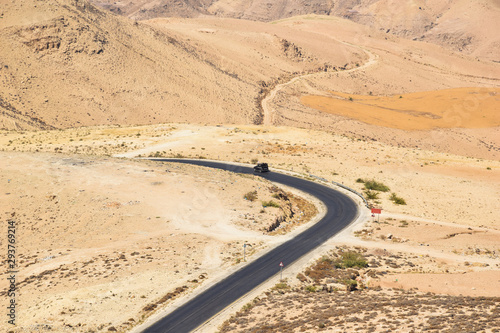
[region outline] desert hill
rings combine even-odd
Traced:
[[[379,0],[355,0],[322,1],[286,0],[279,1],[259,0],[244,1],[214,0],[185,0],[181,1],[167,0],[136,0],[125,2],[118,2],[107,0],[92,0],[95,4],[136,20],[144,20],[160,17],[197,17],[209,15],[261,21],[267,22],[300,15],[309,14],[328,15],[346,18],[381,31],[412,39],[430,42],[467,54],[500,62],[497,52],[500,42],[497,32],[500,28],[500,2],[484,0],[474,1],[461,0],[411,1]]]
[[[226,42],[224,53],[206,43],[194,41],[208,39],[217,31],[198,28],[193,32],[195,37],[187,37],[175,31],[131,21],[98,8],[85,1],[54,0],[41,3],[26,0],[9,4],[2,9],[3,13],[0,22],[0,44],[5,45],[0,52],[0,81],[3,87],[0,95],[1,127],[8,129],[45,129],[108,124],[142,124],[167,122],[230,123],[259,123],[260,110],[257,99],[262,88],[261,83],[274,78],[328,66],[333,67],[361,61],[364,55],[355,48],[332,40],[328,44],[335,51],[326,56],[315,56],[316,50],[308,50],[296,45],[296,40],[313,41],[315,37],[286,28],[271,27],[267,29],[262,23],[254,22],[255,27],[242,27],[244,31],[231,35],[235,42],[250,38],[252,43],[247,43],[238,51],[234,51],[234,44]],[[248,69],[241,57],[246,58],[246,64],[258,64]]]
[[[135,0],[124,2],[119,2],[108,0],[97,1],[91,1],[101,7],[136,20],[145,20],[160,17],[177,17],[192,18],[204,16],[214,16],[253,20],[268,22],[274,20],[298,15],[309,14],[322,14],[329,15],[333,6],[333,1],[329,1],[313,0],[314,1],[296,0],[266,1],[260,0],[243,1],[211,0],[154,0]]]
[[[0,96],[3,128],[61,128],[102,124],[125,124],[160,122],[174,120],[185,121],[197,119],[201,121],[252,122],[254,102],[249,94],[241,95],[240,91],[255,91],[255,85],[240,79],[218,67],[201,59],[187,46],[173,37],[99,9],[84,1],[54,0],[45,2],[25,1],[11,3],[3,8],[3,18],[0,22],[0,43],[4,46],[0,52],[2,92]],[[202,111],[193,116],[189,113],[195,110]]]
[[[377,1],[362,1],[366,5],[360,4],[345,12],[346,8],[335,13],[359,23],[373,27],[379,30],[412,39],[434,43],[456,51],[490,60],[500,61],[497,50],[500,44],[500,38],[494,32],[500,30],[500,23],[497,19],[500,15],[500,2],[483,0],[477,1],[455,0],[421,1],[404,1],[381,0]]]
[[[285,85],[276,88],[266,101],[273,124],[307,127],[340,133],[360,139],[384,142],[388,144],[483,158],[498,159],[500,150],[498,119],[497,109],[500,102],[497,90],[500,82],[500,66],[494,62],[477,60],[432,44],[400,38],[348,21],[335,18],[304,16],[279,21],[277,25],[298,26],[304,30],[328,35],[335,30],[335,38],[352,42],[370,54],[370,60],[353,69],[336,73],[321,73],[299,77]],[[355,122],[356,114],[367,106],[361,96],[378,96],[389,112],[396,112],[389,122],[384,121],[383,112],[373,109],[369,111],[378,121],[369,121],[367,117]],[[429,130],[415,130],[415,126],[421,123],[434,123]],[[478,129],[472,126],[475,121],[490,119]],[[325,102],[333,98],[341,103],[329,108]],[[410,106],[411,93],[423,93]],[[391,101],[397,100],[400,107],[393,108]],[[414,122],[411,127],[403,126],[404,121]],[[354,114],[347,112],[352,106],[356,109]],[[492,109],[491,118],[484,113]],[[396,126],[390,125],[391,120],[397,122]],[[314,98],[318,103],[309,103]],[[436,114],[440,108],[442,113]],[[338,92],[346,94],[339,96]]]

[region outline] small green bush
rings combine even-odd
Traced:
[[[246,304],[242,307],[241,311],[243,312],[247,312],[251,310],[254,304],[251,302],[250,302]]]
[[[332,259],[325,255],[323,255],[320,260],[323,263],[332,263]]]
[[[257,193],[257,191],[253,191],[249,192],[244,195],[244,199],[248,200],[252,202],[256,200],[258,196]]]
[[[357,281],[349,279],[347,280],[343,280],[342,283],[346,286],[346,290],[348,291],[352,291],[356,290],[358,285]]]
[[[395,204],[400,205],[406,205],[406,201],[402,198],[396,195],[397,194],[393,192],[391,195],[390,200],[394,202]]]
[[[280,208],[280,205],[272,200],[268,201],[262,201],[262,206],[265,207],[271,207]]]
[[[366,198],[370,200],[379,199],[378,193],[374,191],[368,190],[367,190],[363,193],[365,193]]]
[[[155,157],[161,157],[162,156],[161,152],[157,151],[153,154],[150,154],[150,156]]]
[[[382,183],[378,182],[374,180],[370,180],[365,182],[365,189],[370,190],[372,190],[384,192],[388,192],[390,189],[390,188]]]
[[[355,181],[358,183],[365,183],[365,180],[361,178],[359,178]]]
[[[313,293],[317,291],[317,289],[314,285],[310,285],[306,287],[306,291]]]
[[[276,290],[286,290],[290,288],[290,287],[287,283],[286,281],[278,283],[271,289]]]
[[[335,266],[338,268],[349,268],[356,267],[363,268],[368,266],[367,260],[365,258],[362,254],[356,252],[350,251],[342,254],[339,262],[337,262]]]

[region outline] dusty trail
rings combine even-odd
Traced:
[[[284,83],[279,84],[275,86],[267,96],[263,99],[261,104],[263,111],[263,125],[268,126],[273,125],[274,121],[274,117],[275,111],[271,104],[278,92],[285,87],[298,81],[299,80],[318,75],[324,74],[324,72],[314,72],[316,73],[311,73],[297,76]],[[338,42],[349,46],[353,46],[361,49],[364,53],[368,55],[368,59],[365,63],[358,67],[350,69],[339,71],[339,73],[349,73],[358,71],[363,70],[377,63],[379,56],[360,46],[338,40],[331,37],[329,38],[333,39]],[[323,92],[317,91],[314,88],[307,84],[308,88],[309,88],[315,91],[315,94],[323,94]]]

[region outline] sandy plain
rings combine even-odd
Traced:
[[[273,236],[281,231],[265,232],[278,216],[286,216],[292,209],[297,215],[281,226],[296,226],[307,221],[317,213],[315,207],[289,193],[284,200],[276,196],[283,191],[261,180],[223,172],[154,162],[132,161],[96,156],[15,153],[11,155],[2,154],[2,207],[8,208],[2,215],[2,221],[16,221],[18,264],[18,330],[32,331],[50,329],[56,331],[73,330],[85,332],[107,330],[112,326],[122,331],[140,322],[157,307],[181,294],[185,294],[195,289],[207,279],[211,280],[243,260],[243,243],[249,244],[246,254],[247,259],[273,242]],[[2,295],[6,296],[7,276],[5,271],[2,275]],[[272,201],[284,208],[263,207],[261,201]],[[253,191],[258,199],[253,202],[245,199],[245,194]],[[8,237],[1,237],[2,246],[6,246]]]
[[[261,230],[285,212],[277,208],[262,208],[261,200],[274,200],[272,186],[259,180],[207,169],[128,159],[135,157],[179,157],[218,159],[250,164],[256,161],[266,161],[274,168],[296,172],[308,178],[311,174],[347,185],[363,193],[363,184],[357,182],[357,178],[374,179],[387,185],[392,190],[369,203],[384,210],[379,223],[368,222],[353,233],[331,242],[330,248],[343,244],[420,255],[422,270],[417,272],[387,268],[391,274],[379,277],[378,284],[385,288],[406,288],[452,295],[495,295],[498,290],[500,229],[497,215],[500,192],[500,162],[388,145],[319,131],[281,127],[241,126],[201,126],[181,124],[130,127],[106,127],[14,133],[5,131],[0,137],[2,157],[3,206],[11,207],[2,218],[18,218],[22,248],[20,309],[24,328],[49,326],[56,330],[104,331],[112,327],[120,331],[127,331],[179,297],[187,297],[222,276],[220,266],[230,270],[241,265],[243,242],[253,244],[248,258],[286,239],[287,235],[270,234]],[[407,205],[396,205],[389,199],[391,191],[406,199]],[[258,190],[258,200],[252,203],[244,199],[245,193]],[[399,227],[404,220],[407,226]]]

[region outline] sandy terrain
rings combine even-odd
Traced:
[[[86,1],[54,0],[42,1],[25,0],[10,2],[0,9],[0,108],[0,201],[2,221],[17,222],[18,266],[18,325],[13,332],[60,331],[86,332],[127,331],[179,304],[243,264],[243,243],[251,244],[246,253],[249,261],[302,230],[321,216],[322,208],[315,199],[289,189],[279,188],[258,178],[196,167],[132,159],[138,157],[204,158],[242,163],[268,162],[272,170],[284,170],[312,180],[321,178],[349,186],[367,197],[370,207],[382,208],[381,220],[363,219],[285,272],[288,281],[263,294],[232,317],[226,312],[204,328],[202,332],[290,329],[309,332],[342,330],[387,331],[455,330],[499,331],[500,249],[500,120],[498,114],[500,79],[498,32],[498,1],[439,0],[431,4],[421,1],[340,1],[327,16],[298,16],[268,23],[213,17],[197,17],[201,14],[262,19],[267,13],[274,19],[304,12],[302,3],[290,1],[264,11],[267,2],[200,1],[198,8],[183,7],[183,15],[197,18],[160,18],[138,22],[96,8]],[[127,10],[128,16],[155,11],[157,3],[144,0],[113,4]],[[344,252],[353,251],[364,257],[368,263],[352,270],[338,261]],[[0,271],[0,295],[5,296],[8,284],[6,270]],[[7,233],[1,233],[0,248],[7,248]],[[313,2],[309,12],[321,12],[325,9]],[[281,314],[292,301],[294,310]],[[13,329],[2,320],[0,329]],[[336,303],[346,306],[340,309],[329,306]],[[284,222],[271,229],[279,217]],[[354,300],[354,309],[345,305]]]
[[[475,228],[422,220],[416,221],[388,217],[380,221],[368,222],[363,229],[356,231],[355,235],[364,240],[383,242],[386,248],[399,249],[414,253],[419,252],[424,256],[430,256],[434,258],[434,264],[427,262],[429,266],[422,268],[415,268],[406,273],[394,272],[380,279],[379,285],[388,288],[402,288],[406,289],[417,288],[421,291],[457,296],[461,295],[472,296],[491,296],[500,297],[500,275],[498,271],[500,264],[498,260],[500,252],[500,231],[487,228]],[[418,251],[417,247],[424,247],[423,251]],[[395,244],[402,244],[403,246],[392,246]],[[427,247],[431,253],[426,253]]]
[[[488,128],[500,126],[500,117],[497,112],[500,104],[500,88],[495,89],[491,88],[458,88],[455,89],[416,93],[404,94],[398,96],[382,97],[352,95],[332,92],[332,97],[320,96],[303,96],[301,102],[306,106],[320,110],[324,112],[331,113],[351,118],[370,124],[382,127],[388,127],[410,131],[417,130],[428,130],[440,128]],[[460,115],[460,122],[453,117],[449,116],[454,114]]]
[[[264,120],[262,100],[271,92],[274,96],[268,107],[274,110],[272,124],[351,131],[364,136],[371,128],[358,127],[357,123],[339,126],[339,117],[305,108],[299,101],[302,96],[332,91],[362,95],[395,95],[440,89],[498,87],[499,73],[498,64],[485,58],[450,52],[436,45],[406,39],[383,32],[378,28],[359,24],[333,16],[301,16],[268,23],[211,17],[194,19],[172,18],[135,22],[94,7],[86,1],[52,0],[37,4],[31,0],[11,2],[2,9],[0,40],[7,46],[1,50],[0,79],[3,87],[0,97],[0,127],[8,129],[46,129],[117,124],[128,125],[179,122],[206,124],[230,123],[237,124],[262,124]],[[498,50],[496,37],[490,34],[480,29],[482,50]],[[297,80],[277,92],[272,91],[275,86],[312,73],[319,75]],[[460,132],[462,136],[478,141],[491,134]],[[453,120],[461,115],[455,113],[448,117]],[[487,11],[485,6],[474,12]],[[425,141],[426,148],[431,149],[431,144]],[[465,137],[460,146],[467,145]]]
[[[365,140],[379,141],[395,146],[404,146],[480,158],[500,158],[500,149],[498,139],[498,116],[495,112],[497,103],[496,96],[488,95],[490,114],[487,128],[474,128],[470,114],[481,109],[475,107],[487,102],[477,94],[482,88],[497,90],[500,71],[498,65],[454,54],[430,44],[385,37],[377,32],[356,24],[333,19],[320,19],[316,17],[297,17],[277,22],[279,24],[317,33],[344,42],[351,42],[371,57],[365,62],[359,63],[357,67],[344,71],[310,74],[295,77],[285,84],[276,87],[265,101],[272,124],[318,129],[330,131]],[[354,113],[348,97],[360,99],[385,100],[391,105],[380,106],[397,109],[395,102],[405,111],[397,117],[389,109],[371,108],[384,116],[361,117],[359,111],[369,113],[370,106],[358,104]],[[437,107],[439,103],[444,102],[443,91],[451,97],[456,92],[453,102],[454,107]],[[405,104],[418,96],[425,97],[425,101],[440,99],[438,103],[415,102],[419,107]],[[429,115],[441,117],[442,128],[430,119]],[[403,125],[412,111],[409,122],[427,125]],[[329,99],[342,95],[347,100]],[[474,94],[459,94],[466,91],[474,92]],[[407,96],[407,101],[398,96]],[[393,96],[397,101],[389,102]],[[391,119],[389,124],[383,120]],[[473,119],[480,119],[479,115]],[[469,88],[462,90],[456,88]]]
[[[6,4],[2,9],[0,24],[0,42],[7,47],[0,49],[0,81],[3,87],[0,96],[0,129],[47,129],[116,124],[127,125],[163,123],[167,122],[218,123],[260,123],[260,110],[259,99],[269,82],[292,74],[350,65],[363,60],[364,55],[355,48],[332,41],[324,41],[321,36],[276,25],[236,20],[203,20],[191,22],[183,20],[160,20],[138,23],[97,8],[85,1],[53,0],[38,3],[32,0],[24,0]],[[320,52],[325,42],[332,51]]]
[[[456,155],[386,145],[379,142],[357,140],[345,136],[317,131],[288,128],[264,128],[257,126],[201,126],[172,124],[129,128],[88,128],[40,132],[5,132],[0,135],[4,182],[15,188],[2,197],[9,209],[6,216],[13,210],[25,226],[32,225],[29,230],[23,231],[24,240],[22,279],[29,279],[21,285],[30,309],[52,305],[35,317],[38,324],[50,316],[52,325],[83,324],[83,318],[94,318],[98,306],[106,306],[111,312],[125,297],[132,303],[115,321],[100,322],[95,318],[86,327],[106,329],[111,326],[126,329],[151,313],[143,308],[151,304],[170,304],[160,298],[180,287],[189,287],[181,293],[186,295],[203,281],[212,281],[218,276],[214,270],[221,264],[228,268],[241,259],[242,242],[252,242],[254,252],[276,243],[263,233],[262,228],[284,212],[272,207],[262,211],[260,200],[277,200],[271,191],[255,180],[192,167],[159,166],[151,162],[132,162],[109,157],[160,156],[198,157],[245,162],[266,161],[274,168],[315,175],[345,184],[363,192],[363,184],[356,179],[374,179],[390,187],[390,193],[381,192],[370,203],[383,209],[381,223],[369,223],[359,228],[355,238],[343,236],[330,246],[341,242],[405,253],[410,256],[424,255],[418,277],[403,270],[393,270],[378,283],[384,287],[409,288],[455,295],[484,295],[486,290],[478,281],[488,281],[487,285],[495,289],[494,277],[498,274],[499,233],[498,206],[500,170],[499,161],[473,159]],[[261,191],[253,204],[242,197],[252,190]],[[389,198],[393,192],[406,200],[407,205],[396,205]],[[55,302],[71,287],[75,296],[68,300]],[[50,236],[33,242],[27,241],[41,232]],[[39,283],[29,277],[38,274],[48,278]],[[112,290],[117,296],[104,296],[99,290]],[[84,299],[95,305],[85,307],[80,302]],[[170,276],[159,284],[157,276]],[[71,315],[77,307],[83,316]],[[132,186],[137,190],[132,193],[125,190]],[[67,220],[80,222],[68,226]],[[139,281],[154,281],[139,285]],[[453,274],[465,273],[461,278]]]
[[[254,300],[230,319],[221,327],[220,332],[274,332],[278,331],[297,332],[344,332],[348,331],[365,332],[381,332],[396,331],[401,332],[430,331],[457,331],[466,329],[472,332],[496,332],[500,324],[498,320],[498,298],[438,296],[410,291],[397,290],[391,291],[371,291],[358,293],[332,292],[311,292],[299,289],[292,291],[278,289]]]
[[[494,332],[499,329],[498,313],[500,283],[498,266],[492,269],[483,264],[470,268],[471,264],[449,261],[445,262],[428,255],[417,255],[378,248],[379,244],[372,244],[376,248],[337,246],[330,241],[331,250],[302,272],[279,283],[269,290],[250,301],[220,326],[219,332],[272,332],[276,331],[313,332],[343,332],[347,331],[378,332],[396,331],[406,332],[430,330],[454,331],[466,328],[472,331]]]
[[[479,296],[492,293],[479,282],[499,290],[493,279],[498,275],[499,232],[498,207],[500,168],[499,161],[473,159],[461,156],[387,145],[319,131],[255,126],[203,126],[171,124],[128,128],[110,127],[71,129],[62,131],[0,132],[2,182],[7,186],[1,197],[5,220],[14,212],[21,230],[19,242],[22,247],[20,313],[23,326],[48,324],[55,329],[72,326],[73,331],[106,330],[112,326],[119,330],[128,330],[156,311],[208,284],[219,278],[236,263],[242,261],[242,243],[247,242],[253,245],[247,255],[262,251],[288,236],[262,231],[280,215],[286,215],[286,209],[262,208],[261,202],[280,198],[272,188],[258,180],[195,167],[171,165],[160,166],[153,162],[121,160],[120,157],[153,156],[207,158],[245,162],[266,161],[274,168],[315,175],[342,183],[363,192],[363,185],[357,178],[374,179],[390,187],[390,193],[381,193],[369,203],[383,209],[381,223],[369,223],[356,229],[357,238],[342,236],[329,246],[334,247],[340,242],[419,257],[421,268],[416,276],[407,270],[389,269],[390,275],[380,277],[378,284],[384,288],[418,288],[422,291]],[[396,205],[389,198],[393,192],[406,200],[407,205]],[[307,205],[299,200],[291,205],[279,201],[280,207],[292,207],[296,210]],[[244,195],[257,190],[257,201],[244,200]],[[106,311],[113,320],[102,320],[101,311]]]
[[[381,193],[373,203],[393,212],[446,222],[475,226],[498,228],[499,219],[496,213],[499,207],[498,198],[500,190],[498,186],[500,166],[499,161],[468,158],[463,156],[399,147],[393,147],[379,142],[365,141],[326,132],[288,128],[264,128],[257,126],[223,126],[219,127],[176,124],[167,126],[162,125],[149,127],[96,129],[81,129],[44,132],[4,133],[0,138],[1,149],[29,151],[115,155],[122,157],[151,156],[206,158],[251,163],[258,160],[270,162],[272,167],[315,175],[345,184],[362,192],[363,184],[355,182],[358,178],[373,179],[385,183],[390,189],[389,193]],[[407,205],[399,206],[388,200],[392,191],[406,199]]]
[[[196,50],[187,42],[181,41],[143,24],[139,24],[96,8],[84,1],[51,0],[39,3],[31,0],[11,2],[2,8],[3,16],[0,22],[0,41],[4,46],[1,51],[0,81],[2,85],[0,97],[0,127],[11,129],[63,128],[107,124],[142,124],[175,121],[225,122],[252,123],[256,113],[254,99],[258,89],[256,83],[238,80],[234,74],[200,58]]]
[[[288,194],[261,180],[218,171],[175,165],[159,164],[155,162],[118,160],[100,157],[53,154],[2,153],[0,181],[3,185],[0,197],[1,206],[7,208],[2,213],[2,220],[16,220],[19,270],[17,278],[20,294],[17,299],[19,312],[17,331],[33,331],[45,325],[55,331],[71,330],[85,332],[107,330],[112,326],[121,331],[125,330],[147,318],[153,309],[179,295],[189,293],[205,281],[210,281],[243,259],[243,242],[253,245],[246,250],[247,259],[273,241],[273,237],[306,222],[316,214],[315,208],[292,194]],[[272,232],[266,231],[280,215],[286,218],[280,227]],[[4,299],[7,285],[6,275],[2,271],[0,289]],[[283,208],[263,207],[261,201],[273,201]],[[244,199],[245,193],[254,192],[257,198],[254,202]],[[6,247],[6,236],[0,239],[2,249]],[[296,216],[288,220],[287,214],[293,210]],[[6,321],[0,325],[6,330]]]

